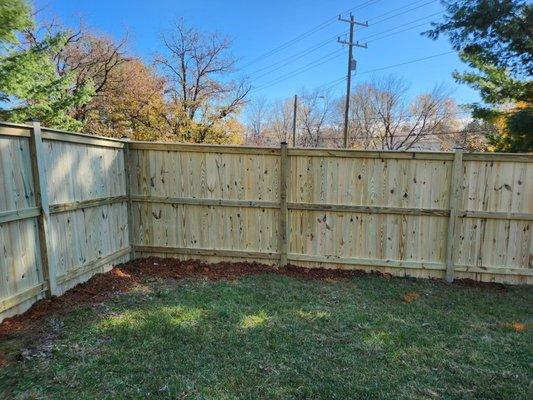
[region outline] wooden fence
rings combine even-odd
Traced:
[[[197,257],[209,260],[240,259],[315,267],[353,268],[378,271],[399,275],[453,279],[453,277],[512,283],[533,283],[531,224],[533,217],[533,155],[479,154],[428,152],[384,152],[337,150],[251,148],[193,145],[142,143],[131,143],[133,233],[134,247],[138,256],[169,255],[184,258]]]
[[[0,319],[22,312],[45,295],[59,295],[70,288],[94,275],[130,258],[128,222],[128,196],[126,190],[124,155],[124,143],[120,141],[99,139],[89,136],[42,129],[38,124],[34,126],[0,124]]]
[[[136,257],[156,255],[209,260],[248,260],[283,265],[288,263],[309,267],[350,268],[379,271],[395,275],[452,279],[461,278],[510,283],[533,283],[533,248],[531,226],[533,219],[533,155],[425,152],[384,152],[341,150],[215,146],[121,141],[24,126],[0,124],[0,319],[22,311],[45,294],[58,294],[114,264]]]

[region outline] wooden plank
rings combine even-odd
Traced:
[[[131,148],[131,143],[127,141],[124,148],[123,152],[125,175],[125,185],[127,200],[127,214],[128,222],[127,226],[128,232],[128,240],[131,251],[130,252],[130,260],[135,260],[135,253],[133,233],[133,219],[132,200],[131,189],[132,179],[131,177],[132,173],[132,169]]]
[[[47,296],[57,295],[56,268],[55,258],[52,256],[49,232],[49,226],[50,210],[47,189],[47,182],[45,170],[46,165],[40,123],[34,122],[33,124],[32,135],[30,139],[30,146],[34,184],[36,194],[37,206],[41,208],[41,212],[39,216],[39,240],[40,252],[42,259],[44,279],[48,281],[47,288]]]
[[[0,136],[7,136],[26,137],[30,137],[30,128],[28,127],[5,126],[0,126]]]
[[[80,276],[91,272],[98,268],[110,263],[130,253],[131,250],[129,246],[128,246],[106,256],[96,259],[90,261],[77,268],[71,270],[67,273],[62,275],[57,278],[57,283],[61,285],[67,282]]]
[[[154,253],[175,254],[198,256],[232,257],[241,258],[251,258],[277,260],[281,256],[277,253],[238,250],[220,249],[193,248],[162,246],[157,246],[135,245],[136,252]]]
[[[0,224],[25,219],[36,217],[40,215],[41,211],[39,207],[26,208],[28,209],[10,211],[0,212]]]
[[[476,161],[499,162],[514,162],[518,163],[522,162],[526,162],[528,163],[533,162],[533,154],[527,153],[490,153],[486,152],[484,153],[466,153],[462,156],[464,161]]]
[[[56,214],[62,212],[77,210],[106,205],[124,202],[128,201],[128,196],[115,196],[111,197],[99,198],[89,200],[81,201],[77,201],[50,205],[50,214]]]
[[[289,233],[288,220],[287,195],[287,191],[289,183],[290,169],[288,154],[288,149],[287,142],[282,142],[280,150],[280,177],[279,186],[280,196],[279,194],[280,202],[280,214],[279,241],[280,267],[284,268],[287,264],[287,258]]]
[[[455,153],[452,168],[452,174],[450,184],[450,198],[449,202],[450,211],[446,244],[446,252],[445,259],[446,269],[445,280],[450,283],[453,281],[453,273],[455,258],[455,254],[457,222],[458,209],[461,196],[463,172],[463,151],[459,148]]]
[[[131,149],[137,150],[168,151],[210,153],[233,154],[269,155],[275,156],[279,154],[279,148],[260,147],[240,146],[209,145],[203,144],[191,144],[167,142],[149,142],[131,141]]]
[[[456,264],[454,270],[458,272],[464,272],[484,274],[504,275],[521,276],[533,276],[533,268],[514,268],[500,267],[478,266],[473,266],[461,264]]]
[[[474,218],[493,219],[508,220],[529,221],[533,221],[533,214],[529,213],[511,212],[500,212],[478,211],[458,211],[458,218]]]
[[[337,204],[309,203],[292,203],[288,203],[288,209],[295,210],[320,211],[345,212],[379,214],[387,214],[429,216],[438,216],[445,217],[449,216],[449,210],[443,209],[402,208],[398,207],[372,206],[358,206]]]
[[[288,152],[289,156],[325,157],[346,158],[363,158],[386,159],[403,159],[426,160],[453,160],[453,153],[437,152],[414,152],[392,151],[376,151],[354,150],[326,149],[316,149],[290,148]]]
[[[43,132],[42,139],[48,140],[66,142],[82,144],[94,146],[116,148],[124,148],[124,143],[120,141],[108,139],[105,139],[89,135],[78,134],[69,132],[53,131],[48,129]]]
[[[402,260],[380,259],[374,259],[350,257],[343,257],[332,255],[314,255],[308,254],[288,253],[288,261],[300,261],[324,263],[366,266],[385,267],[407,268],[412,269],[444,270],[445,266],[443,263],[426,261]]]
[[[10,297],[0,300],[0,313],[1,313],[26,301],[35,297],[44,292],[46,287],[45,283],[42,283],[25,290]]]
[[[216,206],[230,207],[247,208],[272,209],[276,209],[280,208],[279,202],[242,200],[218,199],[196,198],[182,198],[152,196],[132,195],[132,202],[150,203],[171,204],[193,205]]]

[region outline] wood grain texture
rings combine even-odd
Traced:
[[[451,203],[450,198],[454,155],[450,153],[425,153],[369,152],[317,149],[288,149],[287,228],[288,261],[304,266],[334,265],[338,267],[372,269],[394,274],[425,277],[444,277]],[[280,236],[283,205],[281,181],[282,151],[187,145],[164,146],[132,143],[134,242],[141,250],[138,254],[164,254],[183,257],[201,256],[205,259],[233,255],[239,260],[239,254],[284,254],[283,243],[275,237]],[[533,215],[528,198],[533,192],[527,177],[531,157],[518,156],[515,164],[507,154],[484,161],[483,156],[473,154],[456,173],[460,189],[454,210],[456,253],[453,260],[462,276],[469,275],[483,279],[499,279],[505,271],[511,271],[519,284],[530,272],[531,244],[529,224]],[[465,240],[461,232],[475,220],[488,227],[491,234]],[[510,197],[507,180],[514,176],[513,187],[524,189]],[[500,164],[501,172],[484,171]],[[485,254],[481,261],[475,259],[481,251]],[[507,224],[507,230],[499,231],[500,224]],[[470,234],[480,228],[471,226]],[[467,259],[465,246],[470,246]],[[506,256],[495,256],[496,251]],[[491,175],[489,181],[482,177]]]
[[[24,311],[39,295],[31,290],[44,284],[43,267],[39,243],[39,231],[37,218],[40,214],[36,197],[32,167],[30,143],[29,137],[23,136],[0,136],[0,299],[3,305],[0,314],[0,320],[13,309],[17,312]],[[32,298],[28,300],[28,296],[33,293]]]
[[[25,311],[31,304],[44,296],[44,291],[59,294],[118,263],[129,260],[130,246],[128,235],[127,200],[123,151],[123,143],[85,135],[71,134],[47,130],[41,135],[37,133],[29,126],[1,126],[2,133],[9,128],[8,135],[0,135],[0,246],[2,253],[0,260],[0,319]],[[45,261],[50,268],[47,273]]]
[[[77,271],[82,270],[96,261],[129,247],[128,228],[128,212],[126,190],[126,178],[123,149],[62,140],[44,139],[47,165],[46,166],[47,181],[52,213],[50,219],[50,236],[52,251],[56,260],[57,276],[62,278],[60,291],[63,292],[79,282]],[[70,281],[63,277],[73,277]]]

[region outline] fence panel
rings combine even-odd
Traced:
[[[533,254],[533,245],[531,227],[533,219],[533,164],[526,159],[514,161],[507,159],[502,161],[496,157],[487,156],[485,160],[468,160],[464,162],[464,173],[462,179],[463,189],[460,204],[461,209],[457,237],[459,243],[456,254],[456,270],[459,277],[472,275],[481,280],[489,279],[492,274],[507,275],[516,283],[531,281],[531,266]]]
[[[391,154],[378,158],[372,153],[357,153],[358,157],[341,152],[330,156],[323,156],[310,151],[305,154],[291,156],[291,177],[289,185],[290,233],[289,261],[306,266],[314,266],[313,262],[357,266],[389,272],[390,268],[411,268],[415,274],[418,269],[442,270],[444,265],[451,164],[451,160],[433,159],[394,158]]]
[[[8,127],[0,127],[0,320],[3,315],[8,316],[24,311],[35,301],[44,296],[45,282],[39,244],[38,223],[37,219],[40,214],[36,199],[34,181],[31,164],[30,137],[30,129],[16,126]]]
[[[60,293],[81,282],[85,281],[96,272],[101,272],[113,262],[126,260],[129,249],[128,235],[126,186],[123,143],[99,140],[94,142],[83,136],[59,135],[43,131],[46,165],[46,173],[51,216],[50,221],[51,259],[55,260],[57,277]]]
[[[24,311],[47,293],[57,295],[115,264],[129,259],[128,220],[124,157],[123,153],[124,143],[82,135],[43,129],[41,138],[40,127],[1,123],[0,131],[0,320]]]
[[[273,260],[277,259],[279,211],[279,150],[213,147],[206,146],[166,145],[159,147],[152,144],[132,143],[132,162],[133,178],[131,188],[133,204],[135,249],[141,255],[168,254],[209,257],[210,260],[239,257],[250,259]]]

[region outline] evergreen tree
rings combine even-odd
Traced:
[[[24,122],[30,120],[38,120],[47,126],[65,129],[76,130],[81,128],[82,124],[71,116],[69,112],[74,107],[89,101],[93,92],[92,83],[88,82],[82,89],[74,93],[68,90],[73,85],[74,77],[71,73],[61,76],[57,73],[53,59],[53,55],[66,44],[66,33],[46,34],[38,40],[24,41],[24,34],[33,27],[34,22],[31,17],[30,8],[24,0],[0,0],[0,102],[0,119],[16,122]]]
[[[447,34],[454,49],[458,51],[461,59],[472,69],[466,72],[454,72],[454,76],[457,81],[467,84],[478,90],[482,99],[485,104],[472,104],[473,116],[493,123],[499,128],[496,133],[491,133],[486,136],[492,149],[498,151],[533,151],[533,82],[530,78],[533,74],[533,6],[526,1],[514,0],[457,0],[442,2],[447,11],[443,22],[433,24],[433,29],[424,33],[434,40],[442,34]]]

